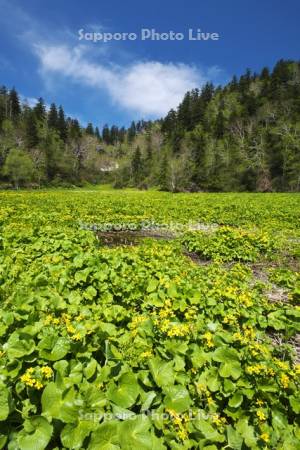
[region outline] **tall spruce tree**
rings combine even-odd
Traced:
[[[19,118],[21,113],[21,108],[20,103],[19,96],[15,88],[12,88],[9,93],[8,100],[9,118],[16,122]]]
[[[46,116],[46,107],[43,98],[39,97],[38,101],[34,107],[34,113],[38,121],[42,122],[45,120]]]
[[[49,128],[57,130],[58,124],[58,115],[57,108],[55,104],[56,103],[52,103],[49,110],[48,115],[48,121],[47,119],[48,126]]]
[[[57,126],[57,130],[61,139],[65,142],[67,139],[67,124],[64,111],[62,106],[60,106],[58,111]]]

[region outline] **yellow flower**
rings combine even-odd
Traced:
[[[206,332],[203,336],[203,337],[206,341],[206,344],[209,348],[214,347],[214,342],[213,344],[212,337],[213,337],[211,333],[210,332]]]
[[[83,320],[84,318],[84,317],[81,313],[80,315],[76,317],[76,321],[79,322]]]
[[[182,337],[188,334],[189,332],[189,326],[185,324],[173,324],[169,330],[167,331],[167,335],[170,337],[176,336],[177,337]]]
[[[137,326],[147,320],[147,317],[143,316],[139,315],[141,316],[136,316],[132,318],[131,327],[134,328],[139,327]]]
[[[212,422],[218,426],[218,427],[221,426],[222,426],[222,421],[219,416],[218,414],[214,414],[212,418]]]
[[[23,374],[20,378],[21,382],[22,382],[28,386],[31,387],[33,387],[39,390],[40,389],[43,387],[43,384],[38,380],[34,378],[32,378],[32,373],[34,372],[34,368],[31,367],[26,370],[25,374]]]
[[[256,413],[256,414],[260,421],[265,421],[266,419],[266,417],[263,411],[262,410],[258,410]]]
[[[270,438],[268,433],[262,433],[260,436],[263,441],[267,443],[268,441],[269,443]]]
[[[181,440],[185,440],[186,439],[188,435],[186,430],[185,429],[181,429],[178,431],[178,435]]]
[[[282,374],[280,380],[281,385],[286,389],[289,387],[289,378],[286,374]]]
[[[207,402],[209,406],[214,404],[214,401],[211,396],[208,396],[207,398]]]
[[[67,328],[66,326],[68,333],[74,334],[72,333],[75,333],[76,329],[71,325],[67,325]]]
[[[257,399],[259,400],[256,400],[256,405],[258,406],[262,406],[264,403],[261,399]]]
[[[289,370],[289,364],[286,362],[280,360],[276,358],[274,358],[274,361],[277,366],[283,370]]]
[[[80,333],[76,333],[78,334],[74,334],[72,337],[72,340],[79,341],[81,340],[81,336]]]
[[[160,309],[159,315],[161,318],[165,318],[169,316],[169,311],[166,309],[162,309],[161,311]]]
[[[175,425],[181,425],[182,421],[183,420],[179,417],[175,417],[174,420]]]
[[[20,381],[27,385],[31,387],[33,387],[35,383],[35,379],[31,378],[31,376],[27,373],[26,373],[22,375],[20,379],[22,380]]]
[[[152,351],[144,351],[146,352],[142,352],[140,356],[143,358],[149,358],[153,356],[153,355]]]
[[[40,381],[36,380],[34,384],[34,387],[39,390],[44,387],[43,386],[43,385]]]
[[[41,368],[41,372],[45,377],[45,378],[49,379],[53,375],[53,371],[49,366],[45,366]]]
[[[177,417],[177,414],[175,410],[171,409],[166,409],[166,412],[172,417]]]
[[[44,318],[44,323],[45,325],[49,325],[52,321],[52,317],[51,315],[47,315],[45,319]]]

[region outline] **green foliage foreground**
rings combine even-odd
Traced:
[[[61,192],[1,193],[0,201],[0,448],[12,450],[73,449],[105,450],[216,449],[298,449],[300,445],[299,414],[299,371],[292,345],[287,341],[299,331],[299,275],[293,270],[299,250],[299,199],[298,195],[178,194],[103,191]],[[82,229],[83,224],[92,228],[104,228],[107,221],[123,227],[128,223],[141,224],[150,221],[179,230],[174,241],[145,240],[137,247],[106,248],[92,231]],[[286,298],[271,302],[268,297],[269,283],[256,278],[254,264],[273,267],[271,271],[264,269],[275,287],[285,288]],[[183,254],[182,245],[206,259],[205,265],[195,264]],[[193,231],[189,221],[200,224],[201,231]]]

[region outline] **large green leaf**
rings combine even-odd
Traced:
[[[240,377],[242,373],[242,369],[240,363],[238,362],[234,362],[230,363],[222,363],[219,369],[219,373],[221,377],[226,378],[231,377],[235,380],[239,378]]]
[[[152,376],[156,384],[160,387],[173,385],[174,384],[175,374],[173,370],[173,362],[168,362],[164,361],[158,357],[149,360],[148,365],[149,363],[149,368]]]
[[[222,442],[225,440],[224,436],[219,433],[218,432],[207,420],[200,418],[199,419],[195,419],[193,423],[198,431],[199,430],[205,438],[213,442]]]
[[[300,412],[300,397],[292,396],[293,395],[289,396],[289,402],[293,410],[296,414],[299,414]]]
[[[128,408],[132,406],[135,402],[139,394],[139,386],[135,376],[133,373],[124,373],[119,380],[117,385],[113,383],[108,390],[107,395],[109,399],[116,404],[124,408]]]
[[[49,418],[59,419],[66,423],[74,423],[79,415],[79,409],[75,402],[75,392],[73,388],[68,389],[64,392],[60,389],[57,386],[54,382],[50,382],[46,387],[43,392],[41,400],[42,405],[42,409],[43,415]]]
[[[236,430],[230,425],[226,427],[227,429],[227,437],[229,448],[236,450],[241,450],[243,443],[243,438],[240,433]]]
[[[149,418],[143,415],[144,416],[137,416],[133,419],[125,421],[120,424],[119,433],[119,437],[122,450],[161,450],[165,448],[162,444],[160,440],[153,435],[150,431],[151,424]]]
[[[77,422],[79,424],[67,424],[64,428],[61,433],[61,441],[64,447],[68,449],[76,450],[80,450],[82,448],[84,439],[95,429],[97,425],[95,422],[91,422],[85,420]]]
[[[166,395],[164,401],[165,406],[170,409],[172,409],[179,413],[181,413],[189,408],[191,404],[191,399],[188,391],[185,387],[178,385],[163,388]]]
[[[237,430],[243,438],[247,446],[252,449],[257,449],[257,438],[255,437],[254,428],[253,426],[248,424],[248,418],[241,418],[237,423],[236,428]]]
[[[218,347],[214,352],[212,356],[213,360],[218,362],[229,363],[237,361],[239,361],[239,357],[238,352],[234,349],[227,346],[221,346],[223,347]]]
[[[90,443],[87,450],[116,450],[120,449],[119,442],[119,434],[120,422],[114,421],[110,421],[99,425],[97,429],[92,433]]]
[[[17,439],[20,450],[44,450],[47,446],[51,438],[52,434],[53,427],[45,418],[40,416],[36,416],[26,420],[24,423],[24,427],[22,431],[18,435]]]
[[[242,404],[243,400],[243,395],[239,393],[235,393],[229,400],[228,404],[230,407],[237,408]]]
[[[70,349],[70,345],[68,339],[64,337],[59,337],[53,334],[52,334],[43,338],[40,342],[38,346],[40,353],[41,357],[47,360],[53,361],[57,361],[61,359],[68,353]]]
[[[6,351],[9,358],[10,359],[18,358],[22,358],[24,356],[32,354],[35,349],[35,342],[28,334],[26,339],[22,339],[20,335],[19,334],[15,332],[10,337],[7,342],[3,347]]]

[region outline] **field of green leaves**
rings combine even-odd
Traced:
[[[81,190],[75,191],[8,192],[0,195],[0,449],[17,450],[70,449],[106,450],[221,449],[271,449],[296,450],[300,448],[299,340],[300,292],[299,266],[300,248],[300,197],[296,194],[173,194],[156,192]],[[133,246],[105,246],[101,232],[121,230],[164,230],[168,239],[145,238]]]

